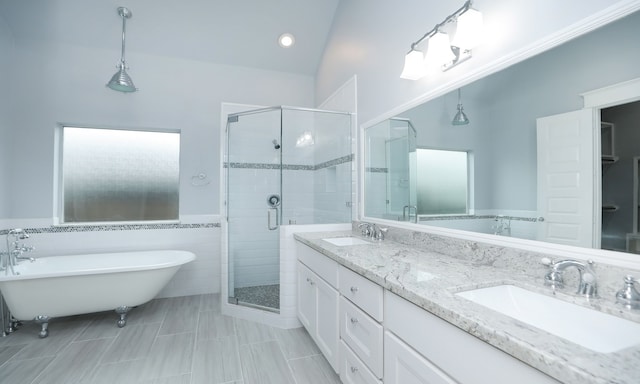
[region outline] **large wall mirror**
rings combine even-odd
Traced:
[[[583,93],[640,78],[640,12],[636,12],[538,55],[399,114],[392,118],[364,127],[364,218],[451,228],[474,232],[625,252],[640,253],[636,238],[639,238],[640,100],[605,108],[584,109]],[[451,124],[460,103],[470,123],[461,125]],[[586,141],[582,142],[578,126],[589,126]],[[581,123],[580,118],[586,114],[591,121]],[[584,169],[571,169],[571,162]],[[474,65],[472,59],[463,65]],[[575,196],[586,191],[587,195]]]

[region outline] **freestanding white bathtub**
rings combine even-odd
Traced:
[[[12,316],[17,320],[35,320],[43,325],[39,336],[43,338],[48,335],[48,322],[50,318],[96,312],[115,309],[120,316],[117,326],[122,327],[126,324],[126,314],[131,308],[145,303],[153,299],[170,280],[181,266],[195,259],[195,255],[189,251],[171,250],[158,250],[156,251],[145,251],[45,257],[39,258],[32,262],[26,260],[14,267],[15,275],[0,270],[0,290]]]

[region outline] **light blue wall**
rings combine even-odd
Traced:
[[[0,52],[2,56],[2,60],[0,60],[0,73],[2,73],[4,78],[4,89],[0,91],[0,184],[4,186],[9,184],[8,171],[11,161],[12,146],[10,133],[12,128],[9,113],[11,109],[11,98],[7,88],[11,85],[6,83],[11,81],[11,62],[13,58],[13,37],[4,19],[0,16]],[[0,218],[7,217],[9,206],[8,197],[8,189],[4,187],[0,187]]]
[[[105,84],[115,71],[114,64],[120,52],[60,44],[46,45],[17,37],[13,66],[8,70],[13,78],[24,80],[20,85],[7,90],[15,104],[9,114],[17,124],[11,135],[16,148],[8,178],[13,181],[9,184],[3,183],[3,189],[9,188],[10,203],[5,218],[49,218],[53,216],[54,166],[54,131],[58,123],[66,123],[99,126],[181,129],[181,164],[180,209],[181,215],[218,214],[219,208],[220,131],[220,114],[222,102],[262,105],[296,105],[313,107],[313,78],[308,76],[222,65],[204,62],[138,54],[134,51],[126,54],[130,73],[140,91],[132,94],[123,94],[106,88]],[[205,186],[195,187],[190,184],[191,176],[205,173],[212,182]]]

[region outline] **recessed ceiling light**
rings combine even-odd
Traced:
[[[295,44],[295,39],[293,35],[289,33],[284,33],[279,37],[278,42],[281,47],[286,48],[290,47]]]

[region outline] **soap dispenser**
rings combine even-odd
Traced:
[[[620,304],[624,306],[629,309],[640,309],[640,294],[633,285],[637,281],[633,276],[627,275],[624,279],[625,286],[620,290],[616,294],[616,303]]]

